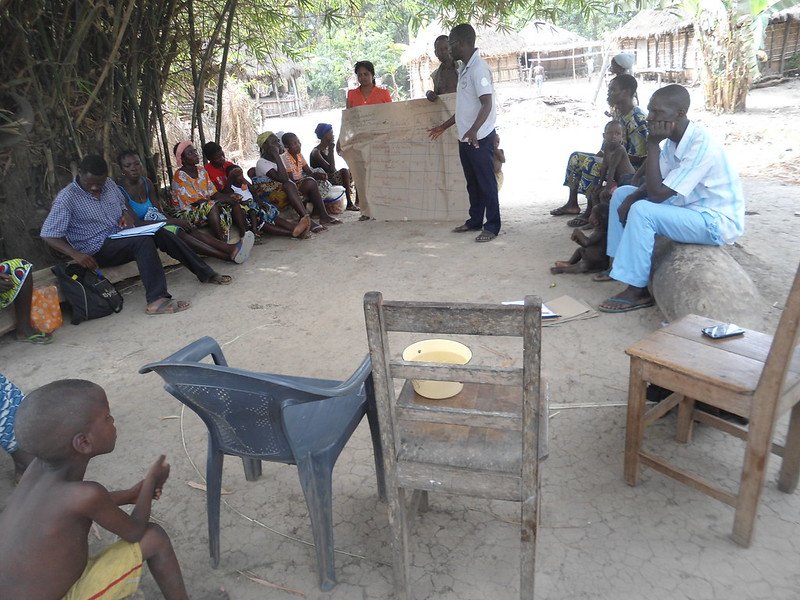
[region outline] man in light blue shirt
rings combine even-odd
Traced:
[[[459,138],[459,154],[464,172],[470,204],[469,217],[465,223],[455,228],[453,232],[481,231],[476,238],[477,243],[491,241],[498,235],[501,225],[497,184],[493,163],[495,148],[495,124],[496,116],[491,71],[488,65],[480,56],[475,44],[475,30],[468,24],[459,24],[451,30],[449,37],[450,53],[453,59],[462,61],[458,74],[455,115],[440,125],[429,130],[430,139],[435,140],[452,125],[456,125]]]
[[[612,195],[609,213],[607,252],[615,260],[609,277],[629,285],[624,291],[602,303],[598,308],[605,312],[626,312],[655,304],[647,288],[656,233],[678,242],[719,246],[732,243],[743,234],[745,206],[741,183],[720,145],[715,142],[704,129],[689,121],[687,114],[690,103],[688,91],[680,85],[670,85],[655,91],[648,105],[648,131],[645,184],[639,187],[621,186]]]

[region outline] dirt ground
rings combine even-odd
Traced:
[[[501,198],[503,229],[498,239],[486,245],[448,231],[457,223],[356,221],[358,214],[344,214],[345,223],[307,241],[268,238],[245,265],[213,265],[236,278],[231,287],[202,286],[183,268],[168,273],[171,294],[193,301],[191,310],[172,316],[146,317],[140,284],[125,290],[125,309],[120,315],[60,329],[50,347],[36,347],[15,342],[9,335],[0,341],[0,370],[25,390],[65,377],[89,378],[106,388],[119,433],[116,452],[93,461],[87,474],[112,488],[134,484],[160,452],[172,462],[171,480],[152,514],[172,535],[193,598],[389,598],[393,587],[386,507],[377,501],[371,452],[364,423],[343,453],[334,473],[335,532],[339,586],[327,595],[317,590],[313,552],[301,541],[310,539],[308,517],[294,468],[266,463],[261,481],[247,484],[237,460],[227,460],[223,486],[231,492],[222,511],[222,560],[218,570],[208,568],[204,493],[195,487],[204,480],[205,431],[201,422],[166,394],[157,375],[138,375],[139,368],[206,334],[218,339],[232,367],[345,379],[367,351],[362,304],[364,292],[377,289],[390,299],[495,302],[537,294],[548,300],[567,293],[594,306],[621,287],[614,283],[592,283],[588,276],[552,276],[547,267],[573,253],[565,220],[547,214],[567,198],[561,175],[569,152],[600,148],[604,101],[592,107],[588,82],[547,81],[541,99],[525,86],[500,86],[498,125],[508,162]],[[546,328],[543,334],[543,369],[553,402],[551,456],[544,466],[543,507],[537,585],[541,598],[796,598],[800,587],[800,494],[786,497],[775,490],[773,460],[752,549],[742,551],[728,540],[733,510],[650,472],[636,489],[622,482],[622,449],[628,361],[623,348],[661,325],[663,317],[656,308]],[[694,107],[689,114],[723,140],[743,178],[749,213],[745,234],[732,250],[773,308],[769,317],[774,327],[798,262],[800,123],[800,80],[750,93],[747,114],[716,116]],[[517,512],[513,504],[431,496],[432,509],[416,524],[414,554],[416,598],[514,598],[517,582]],[[706,431],[697,438],[698,458],[724,477],[735,478],[742,447]],[[332,122],[338,131],[337,111],[277,121],[272,129],[298,132],[308,154],[317,121]],[[0,455],[0,508],[12,488],[12,461]],[[146,576],[140,598],[160,598],[152,579]],[[644,106],[656,84],[645,84],[638,94]],[[700,107],[699,88],[692,89],[695,106]]]

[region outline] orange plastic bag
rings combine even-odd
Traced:
[[[36,288],[33,291],[31,307],[31,322],[34,327],[42,332],[49,333],[59,328],[63,323],[62,315],[57,287],[54,285]]]

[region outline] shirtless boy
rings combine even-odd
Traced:
[[[609,205],[605,203],[598,203],[593,208],[588,221],[593,227],[593,233],[588,237],[579,229],[574,229],[570,239],[579,245],[579,246],[568,261],[556,261],[554,265],[550,270],[552,274],[573,273],[586,273],[602,271],[608,269],[609,259],[607,255],[607,228]]]
[[[59,380],[44,386],[26,396],[17,413],[16,432],[20,445],[35,456],[0,516],[0,597],[6,599],[49,600],[82,600],[102,596],[103,600],[126,598],[138,588],[142,563],[146,562],[164,597],[169,600],[188,598],[178,562],[168,536],[159,526],[149,522],[152,501],[159,498],[170,469],[162,454],[151,467],[144,479],[129,489],[111,493],[98,483],[82,479],[92,457],[113,452],[116,440],[116,430],[105,393],[99,385],[83,380]],[[122,538],[90,559],[88,555],[88,535],[92,521]],[[135,504],[130,515],[118,507]]]

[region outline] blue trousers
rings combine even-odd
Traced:
[[[656,233],[678,242],[719,246],[724,244],[719,235],[717,222],[714,216],[687,208],[668,204],[666,200],[662,203],[656,203],[643,199],[634,203],[629,212],[624,227],[619,219],[618,208],[627,197],[637,189],[635,186],[621,186],[613,193],[610,203],[608,226],[607,251],[609,256],[614,257],[613,267],[609,277],[629,285],[642,288],[647,286],[649,279]]]
[[[496,134],[494,130],[488,135],[479,141],[479,148],[475,148],[467,142],[459,142],[459,154],[466,181],[470,205],[469,218],[465,223],[469,228],[478,230],[483,229],[497,235],[501,227],[497,182],[494,171],[493,163],[495,139]]]

